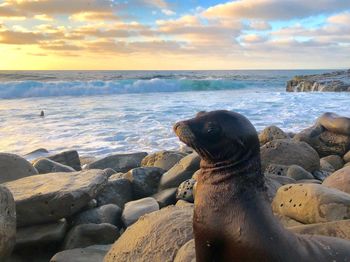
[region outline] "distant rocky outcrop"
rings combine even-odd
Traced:
[[[286,91],[291,92],[310,92],[314,91],[331,92],[350,92],[350,69],[347,70],[337,71],[329,73],[311,75],[297,76],[287,82]]]

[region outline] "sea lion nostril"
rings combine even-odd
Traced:
[[[181,122],[178,122],[174,124],[173,129],[175,133],[177,129],[181,124]]]

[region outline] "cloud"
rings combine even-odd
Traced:
[[[162,11],[161,9],[162,13],[168,16],[171,16],[176,15],[176,12],[173,11],[169,9],[162,9]]]
[[[153,6],[157,7],[161,9],[164,9],[168,8],[168,5],[166,1],[162,0],[138,0],[142,3]]]
[[[36,44],[41,40],[47,39],[44,35],[36,33],[28,32],[23,32],[11,31],[7,30],[5,31],[1,31],[0,34],[0,43],[6,44],[21,45]]]

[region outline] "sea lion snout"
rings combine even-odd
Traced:
[[[173,127],[173,129],[175,133],[179,138],[181,141],[187,144],[190,140],[194,138],[194,137],[193,133],[189,127],[184,121],[179,121],[181,122],[177,122]]]

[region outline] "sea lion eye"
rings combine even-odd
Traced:
[[[215,135],[219,133],[220,131],[220,130],[219,126],[214,123],[210,122],[207,125],[207,126],[206,130],[207,134],[211,135]]]

